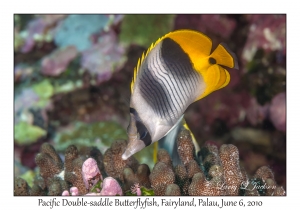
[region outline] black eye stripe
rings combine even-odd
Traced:
[[[140,138],[142,138],[142,136],[144,136],[146,132],[147,134],[148,130],[147,129],[142,122],[138,121],[136,121],[136,125],[138,133],[140,134]]]
[[[134,116],[137,121],[141,121],[141,120],[136,110],[135,109],[130,107],[129,112],[130,110],[130,113],[134,115]]]
[[[146,146],[150,145],[152,142],[151,137],[146,127],[142,122],[136,110],[135,109],[130,107],[130,109],[129,110],[132,115],[133,113],[136,122],[135,122],[137,130],[138,134],[139,132],[140,140],[142,140],[145,144]]]
[[[130,110],[130,113],[134,114],[138,114],[137,113],[135,109],[130,107],[129,112]]]
[[[144,145],[149,146],[152,142],[152,140],[150,134],[147,132],[144,138],[140,139],[146,144]]]

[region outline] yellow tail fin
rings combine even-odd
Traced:
[[[210,57],[215,59],[217,64],[224,66],[226,66],[230,68],[238,68],[237,60],[235,54],[231,52],[231,51],[227,46],[225,43],[222,43],[217,46],[217,47],[210,56]]]

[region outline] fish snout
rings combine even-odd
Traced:
[[[139,140],[135,134],[135,138],[134,136],[129,137],[129,141],[125,151],[122,156],[122,159],[125,160],[126,160],[133,155],[141,150],[146,146],[143,141]]]

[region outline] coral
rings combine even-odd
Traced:
[[[141,190],[140,187],[138,183],[135,183],[130,189],[132,194],[136,194],[137,196],[141,196],[142,192],[141,194]]]
[[[15,138],[14,136],[15,142],[19,145],[29,145],[35,142],[41,137],[45,136],[46,135],[46,131],[43,129],[37,126],[29,124],[26,122],[19,121],[14,127]]]
[[[73,145],[71,145],[66,149],[65,154],[65,162],[64,166],[66,171],[71,172],[74,170],[73,160],[75,160],[79,156],[77,147]]]
[[[79,191],[77,187],[71,187],[70,190],[71,195],[75,196],[79,195]]]
[[[138,44],[146,48],[150,46],[152,42],[155,42],[158,38],[171,31],[173,26],[174,20],[175,15],[153,15],[126,15],[125,16],[122,22],[121,29],[120,39],[122,43],[129,44]]]
[[[272,98],[271,103],[267,103],[263,106],[257,103],[256,99],[251,99],[251,104],[247,110],[247,118],[251,124],[255,126],[260,123],[262,123],[264,119],[269,119],[277,130],[285,132],[286,130],[286,93],[282,92],[277,94]]]
[[[36,178],[32,187],[30,188],[25,180],[19,177],[16,177],[14,181],[14,195],[17,196],[43,196],[47,195],[46,187],[44,181],[41,177],[36,177]]]
[[[268,180],[266,179],[270,179],[274,180],[274,175],[272,171],[269,167],[265,166],[260,167],[257,171],[256,170],[255,177],[260,178],[264,181]]]
[[[101,189],[100,195],[104,196],[113,195],[123,195],[122,189],[121,188],[119,184],[115,179],[111,177],[108,177],[104,179],[102,185],[102,191]]]
[[[210,169],[208,173],[208,177],[209,181],[211,184],[210,194],[213,195],[226,195],[226,192],[224,186],[225,186],[224,173],[223,167],[219,165],[213,165]]]
[[[104,156],[103,161],[105,170],[108,175],[116,179],[123,180],[123,175],[122,175],[124,168],[128,167],[133,169],[131,170],[136,171],[138,166],[138,161],[132,156],[126,160],[123,160],[122,157],[121,157],[125,150],[126,149],[127,141],[123,140],[118,140],[114,142],[113,142],[110,148],[104,153]]]
[[[286,194],[286,192],[282,186],[277,186],[275,190],[273,195],[276,196],[285,196]]]
[[[47,195],[48,191],[47,193],[48,190],[43,178],[39,175],[37,175],[34,180],[34,183],[31,190],[31,195],[37,196],[38,195],[43,195],[41,196]]]
[[[249,182],[244,186],[243,184],[243,189],[245,189],[245,191],[244,195],[247,196],[260,196],[259,192],[257,192],[259,191],[255,189],[255,184],[253,182]]]
[[[175,177],[175,183],[179,186],[182,195],[188,195],[188,188],[190,184],[190,183],[186,169],[184,166],[185,165],[178,165],[174,167]]]
[[[101,165],[101,159],[99,162],[99,157],[102,158],[102,153],[94,148],[90,148],[85,150],[83,155],[79,155],[78,149],[74,145],[70,145],[65,152],[65,162],[63,163],[61,159],[53,147],[53,146],[47,143],[44,143],[41,148],[41,152],[36,156],[36,162],[40,169],[40,176],[37,176],[34,181],[34,184],[30,192],[33,195],[67,195],[68,193],[72,195],[83,195],[89,192],[90,189],[100,180],[102,180],[102,176],[98,166],[98,164]],[[92,158],[93,157],[98,158],[98,162]],[[18,191],[16,191],[17,196],[18,195],[22,194]],[[88,159],[85,161],[83,160]]]
[[[68,190],[64,190],[62,194],[62,196],[69,196],[70,194],[71,192],[72,197],[73,196],[78,196],[79,195],[79,191],[77,187],[71,187],[70,190],[70,192],[69,194],[69,191]]]
[[[48,195],[51,196],[58,196],[62,195],[62,192],[68,189],[68,185],[67,182],[59,177],[53,176],[55,177],[50,178],[48,182],[49,182],[48,185]]]
[[[226,15],[224,18],[224,15],[211,15],[207,14],[209,15],[201,15],[201,21],[202,22],[198,23],[200,27],[203,26],[206,28],[200,28],[200,31],[203,31],[205,34],[207,30],[208,32],[209,33],[213,33],[218,35],[226,39],[226,38],[230,37],[236,27],[236,22],[234,19],[226,17]]]
[[[191,183],[188,190],[189,194],[189,195],[198,196],[214,196],[227,195],[229,194],[225,194],[224,186],[222,182],[221,183],[218,176],[215,176],[212,180],[207,180],[205,176],[202,172],[199,172],[194,175]]]
[[[178,29],[187,28],[196,30],[201,31],[206,34],[212,35],[216,35],[220,36],[224,39],[225,39],[229,38],[234,31],[237,25],[235,20],[231,18],[226,15],[213,14],[209,14],[195,15],[190,14],[188,15],[177,15],[177,16],[175,20],[175,29]]]
[[[29,193],[30,188],[25,180],[19,177],[17,177],[16,179],[15,177],[14,184],[14,195],[19,196],[26,196],[30,195],[30,191]]]
[[[201,172],[198,172],[193,176],[192,181],[189,187],[188,191],[189,195],[195,196],[196,195],[206,195],[207,191],[210,187],[210,182],[209,182],[205,179],[205,175]]]
[[[203,171],[201,170],[199,165],[198,164],[195,160],[191,160],[187,165],[186,167],[188,178],[191,180],[196,173],[201,172]]]
[[[122,187],[123,191],[125,192],[131,189],[132,186],[136,183],[138,183],[138,180],[135,174],[131,168],[125,168],[123,171],[122,177],[123,175],[123,181],[124,183]]]
[[[179,195],[178,186],[182,195],[285,195],[286,175],[286,15],[252,15],[242,14],[216,15],[212,14],[148,15],[35,15],[22,14],[14,16],[14,143],[15,195],[43,196],[48,195],[83,195],[92,193],[99,195],[102,189],[103,178],[112,177],[119,183],[124,195]],[[213,42],[213,49],[221,42],[225,42],[236,55],[241,71],[230,70],[230,84],[220,92],[216,92],[189,107],[185,113],[185,119],[202,150],[195,155],[190,133],[184,129],[176,138],[179,156],[175,158],[164,150],[158,151],[157,158],[153,158],[154,144],[148,146],[134,156],[138,161],[124,162],[118,156],[126,141],[115,146],[110,144],[117,139],[127,139],[128,112],[130,93],[130,84],[134,68],[143,51],[164,34],[182,28],[198,30],[206,34]],[[61,160],[39,149],[44,142],[50,142],[57,150],[49,152],[58,155]],[[221,150],[223,143],[236,145],[239,154],[231,160],[220,161],[233,152],[231,146]],[[83,167],[86,160],[92,161],[87,168]],[[159,165],[163,171],[170,172],[164,174],[156,170]],[[229,178],[234,184],[233,189],[229,189]],[[175,177],[173,181],[165,175]],[[88,173],[89,166],[94,173]],[[235,172],[234,176],[229,176],[231,171]],[[164,184],[165,179],[170,183]]]
[[[169,184],[173,184],[175,180],[175,175],[171,167],[163,162],[157,162],[154,167],[149,177],[150,179],[152,189],[153,188],[155,195],[164,195],[165,192],[167,187]]]
[[[86,148],[94,147],[98,147],[103,154],[105,151],[115,139],[123,139],[127,137],[126,130],[119,124],[113,121],[104,121],[106,122],[92,123],[89,124],[80,122],[75,123],[68,128],[64,129],[56,135],[54,141],[56,143],[58,151],[64,151],[69,145],[74,144],[80,150]],[[93,158],[96,160],[98,158]],[[101,167],[98,168],[101,170]],[[69,140],[72,139],[72,141]]]
[[[167,187],[164,195],[167,196],[180,196],[181,194],[181,192],[179,186],[175,184],[169,184]]]
[[[102,174],[102,177],[106,177],[106,173],[104,169],[103,158],[103,156],[101,152],[95,147],[86,147],[82,149],[81,148],[80,154],[85,157],[90,157],[92,158],[96,161],[98,169],[99,169]]]
[[[92,158],[89,158],[83,163],[82,168],[82,174],[84,182],[86,189],[89,189],[97,183],[98,181],[103,180],[103,178],[99,169],[96,161]]]
[[[14,106],[15,115],[22,110],[31,108],[37,101],[38,103],[39,98],[38,94],[31,88],[24,88],[20,93],[20,94],[16,96]]]
[[[149,177],[150,173],[150,169],[148,165],[146,164],[140,164],[137,169],[136,176],[140,186],[145,186],[143,187],[150,188],[151,186],[151,185]]]
[[[180,158],[184,165],[186,165],[191,161],[195,159],[195,148],[193,144],[192,139],[190,132],[191,131],[186,130],[182,130],[178,135],[177,143],[178,149],[178,153]]]
[[[204,195],[208,196],[225,195],[225,190],[224,185],[225,185],[223,176],[224,172],[222,167],[220,158],[218,152],[218,148],[214,145],[207,143],[201,148],[200,154],[204,171],[200,171],[193,176],[191,184],[189,187],[189,195]]]
[[[105,15],[89,15],[83,14],[85,15],[70,15],[61,22],[58,26],[55,31],[54,40],[56,45],[60,47],[66,47],[72,45],[76,47],[78,51],[83,51],[89,48],[92,44],[90,38],[93,34],[101,32],[108,23],[108,17]]]
[[[150,170],[147,164],[140,164],[137,169],[136,173],[130,168],[125,168],[123,171],[123,184],[122,188],[124,192],[128,191],[133,185],[138,184],[142,187],[150,188],[151,186],[150,179],[149,181]]]
[[[250,123],[251,125],[256,126],[259,124],[260,124],[268,117],[269,111],[269,105],[268,103],[262,106],[257,102],[256,98],[251,98],[250,104],[248,108],[246,110],[246,115],[247,119]]]
[[[32,86],[33,89],[37,94],[40,98],[46,99],[51,97],[54,93],[54,89],[51,83],[48,79],[45,79],[40,82]]]
[[[108,196],[123,195],[123,192],[120,185],[119,184],[117,180],[111,177],[106,177],[105,179],[97,184],[98,186],[90,192],[85,195],[92,196],[96,196],[94,195],[103,196]],[[98,184],[100,183],[100,185]]]
[[[209,196],[226,195],[226,190],[225,192],[226,187],[224,179],[224,173],[223,168],[221,165],[221,161],[219,156],[218,149],[215,145],[207,143],[201,148],[200,155],[202,161],[202,165],[204,170],[197,173],[193,176],[191,184],[189,187],[189,195],[201,195]]]
[[[68,191],[66,189],[64,192],[63,190],[62,196],[69,196],[70,195]]]
[[[251,61],[253,58],[257,50],[260,48],[264,49],[266,51],[276,51],[274,50],[282,51],[285,55],[286,47],[286,15],[248,15],[247,18],[250,23],[249,32],[246,43],[243,50],[242,58],[247,61]]]
[[[88,191],[88,187],[87,189],[84,181],[82,172],[82,168],[84,161],[78,154],[77,149],[75,146],[72,145],[68,147],[65,153],[65,157],[66,157],[65,161],[65,165],[67,166],[64,173],[64,179],[68,182],[72,184],[72,186],[74,186],[78,188],[79,194],[80,195],[86,194]]]
[[[47,143],[45,143],[41,146],[40,153],[36,156],[35,160],[40,169],[40,174],[41,176],[44,180],[46,184],[47,185],[50,178],[54,177],[55,175],[59,175],[63,170],[63,163],[61,159],[57,153],[56,152],[53,146]]]
[[[221,145],[219,153],[220,157],[222,166],[223,167],[225,183],[228,187],[227,186],[226,193],[228,195],[235,195],[235,196],[239,194],[239,188],[243,180],[243,177],[240,169],[239,162],[239,153],[237,147],[231,144],[227,145]]]
[[[253,180],[257,181],[256,186],[259,185],[264,187],[256,188],[254,188],[258,190],[261,195],[268,195],[266,196],[276,195],[274,196],[282,195],[280,196],[285,195],[285,190],[280,186],[278,186],[275,180],[273,171],[268,167],[267,166],[263,166],[258,169],[257,170],[254,176]]]
[[[22,30],[19,35],[19,36],[21,40],[17,40],[20,44],[18,45],[22,45],[20,51],[23,53],[28,53],[33,50],[35,46],[41,43],[45,42],[49,42],[52,40],[53,32],[52,34],[52,29],[57,23],[58,22],[63,19],[67,15],[36,15],[33,19],[27,22],[26,28],[22,29]],[[20,16],[24,17],[24,15],[19,15],[20,18]]]
[[[159,149],[157,155],[157,160],[158,162],[162,162],[172,167],[173,166],[171,158],[168,152],[166,151],[168,150],[163,149]]]
[[[49,55],[44,57],[41,63],[41,73],[47,76],[57,76],[59,75],[67,69],[69,63],[76,57],[78,53],[75,46],[67,46],[67,47],[61,48],[56,50]]]
[[[280,93],[275,96],[274,97],[271,102],[270,107],[269,114],[270,112],[270,118],[273,124],[276,128],[277,130],[285,132],[286,130],[286,93],[284,92],[285,93]]]
[[[92,75],[96,75],[97,84],[99,84],[110,79],[113,73],[121,69],[126,61],[126,57],[124,56],[125,52],[125,48],[118,44],[116,35],[113,31],[109,31],[109,32],[101,34],[101,35],[97,43],[90,48],[82,52],[81,62],[81,66],[88,71]]]
[[[47,192],[37,185],[33,185],[32,189],[31,187],[30,195],[33,196],[43,196],[47,195]]]
[[[202,148],[201,147],[200,155],[202,159],[202,164],[204,168],[204,169],[207,173],[213,165],[220,165],[221,163],[218,152],[218,150],[217,146],[212,144],[207,143],[206,142]]]
[[[34,70],[31,66],[22,64],[17,64],[14,68],[14,82],[16,82],[17,83],[25,80],[25,82],[27,78],[31,76],[34,71]]]
[[[24,179],[18,178],[15,179],[15,195],[125,195],[160,195],[177,196],[181,195],[200,196],[241,195],[253,196],[264,195],[268,196],[273,195],[285,195],[285,190],[276,183],[273,171],[269,167],[265,166],[259,168],[253,177],[249,176],[243,167],[240,166],[238,148],[231,144],[223,144],[219,150],[216,145],[209,143],[204,144],[199,154],[199,160],[192,159],[187,163],[173,166],[169,154],[163,149],[159,150],[158,155],[158,160],[151,173],[147,164],[139,164],[134,158],[128,161],[120,162],[122,154],[127,143],[125,140],[119,140],[114,142],[104,155],[103,160],[104,165],[103,172],[98,167],[102,157],[101,152],[95,148],[89,148],[80,153],[74,145],[69,146],[65,152],[65,162],[63,163],[53,147],[47,143],[43,144],[40,152],[36,158],[40,171],[41,176],[37,176],[31,189]],[[110,175],[102,181],[102,173]],[[110,174],[116,176],[117,178],[111,177]]]

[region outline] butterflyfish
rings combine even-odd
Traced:
[[[166,137],[177,134],[179,129],[187,126],[183,118],[185,112],[189,105],[213,92],[226,86],[230,80],[230,73],[223,67],[238,69],[238,64],[235,54],[230,50],[226,44],[220,43],[212,53],[212,42],[210,38],[204,34],[197,31],[189,30],[178,30],[169,33],[160,38],[150,46],[147,51],[143,53],[136,66],[131,84],[130,113],[130,121],[127,129],[128,137],[128,145],[121,158],[125,160],[149,145],[162,139],[165,139],[165,144],[172,148],[174,144],[174,137],[170,138],[166,142]]]

